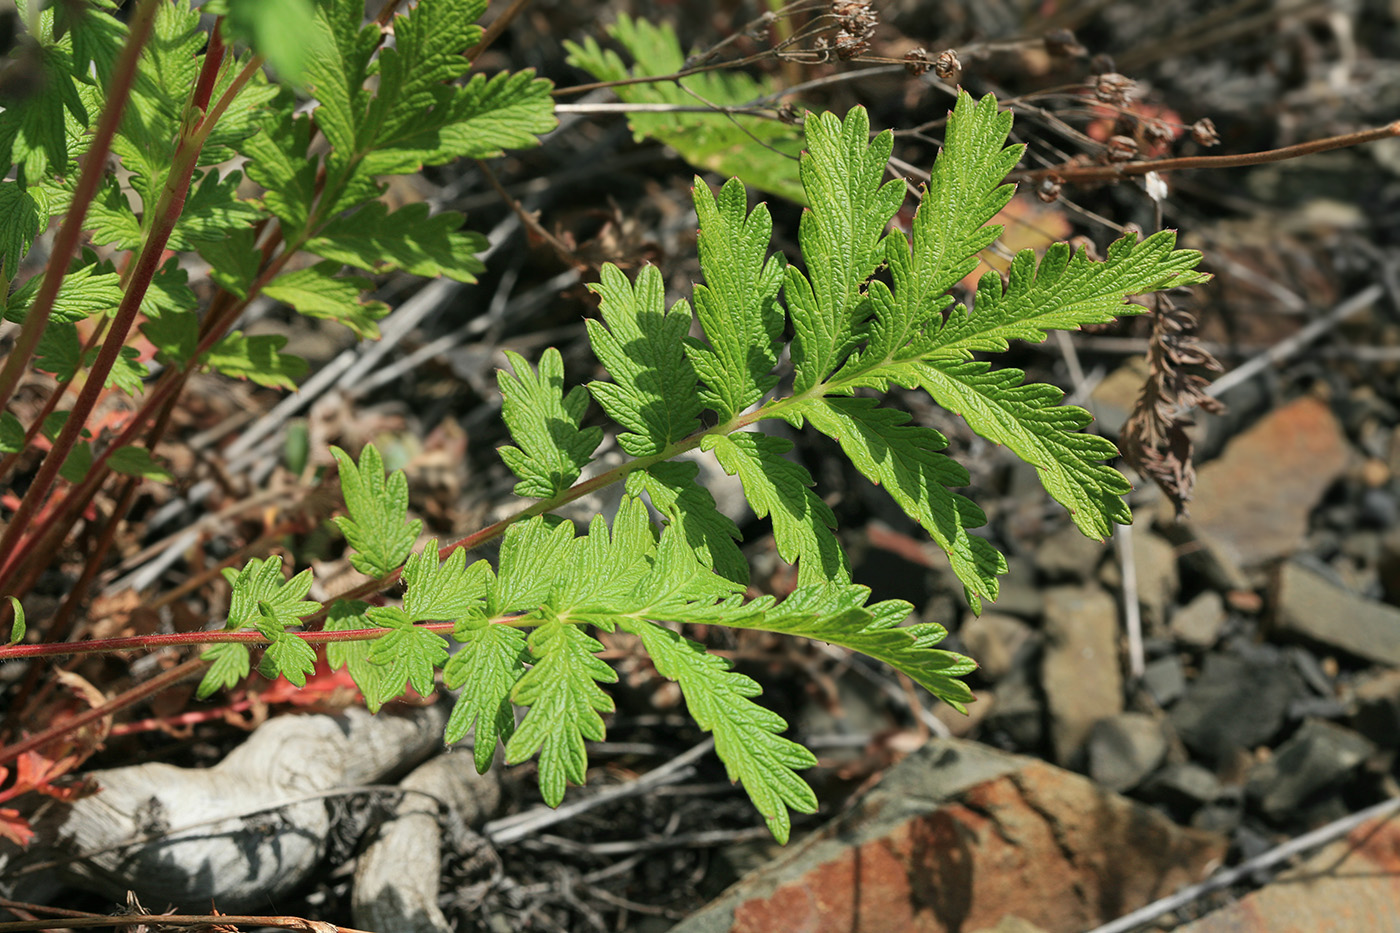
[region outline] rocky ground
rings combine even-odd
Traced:
[[[747,635],[722,644],[819,756],[820,814],[799,821],[791,850],[780,852],[684,715],[674,694],[623,640],[608,643],[622,679],[608,741],[596,747],[586,806],[559,819],[540,811],[529,766],[498,775],[495,808],[435,826],[440,883],[423,895],[458,930],[891,930],[1085,931],[1232,865],[1256,866],[1152,921],[1196,932],[1393,929],[1400,830],[1373,820],[1317,852],[1269,858],[1286,841],[1400,796],[1400,185],[1400,139],[1296,161],[1177,175],[1162,212],[1217,278],[1184,301],[1229,374],[1223,414],[1195,414],[1199,480],[1184,520],[1150,482],[1135,480],[1136,524],[1103,545],[1083,538],[1039,489],[1034,473],[916,397],[907,402],[922,422],[948,433],[1010,565],[999,600],[975,617],[943,558],[897,510],[810,439],[797,449],[838,515],[860,581],[951,629],[950,646],[979,660],[969,717],[938,707],[886,670],[821,646]],[[1388,122],[1400,108],[1400,11],[1381,0],[1310,4],[1235,4],[1227,17],[1208,3],[1016,4],[895,0],[881,5],[880,49],[898,57],[910,42],[937,49],[1073,28],[1085,54],[1066,62],[1025,51],[965,53],[963,85],[1007,98],[1114,69],[1141,83],[1147,103],[1185,124],[1211,117],[1227,153],[1260,150]],[[288,349],[355,377],[305,399],[304,424],[314,450],[377,439],[410,473],[415,509],[440,536],[476,527],[500,507],[511,482],[493,451],[502,441],[492,369],[503,346],[529,355],[557,344],[572,371],[585,372],[583,276],[521,230],[480,176],[466,169],[401,196],[465,210],[500,239],[489,276],[477,287],[386,297],[424,305],[371,370],[334,334],[306,328]],[[636,143],[615,117],[572,122],[541,149],[497,167],[505,184],[561,243],[590,261],[657,262],[679,296],[696,276],[688,167],[655,143]],[[1142,320],[1013,352],[1005,362],[1057,384],[1096,413],[1095,429],[1116,438],[1145,379],[1149,326]],[[562,85],[583,80],[562,64],[561,39],[583,35],[616,8],[679,20],[682,36],[712,42],[755,13],[745,5],[567,4],[538,0],[492,54],[535,64]],[[361,789],[337,797],[316,871],[263,910],[346,922],[368,843],[350,829],[408,797]],[[1026,196],[1008,221],[1012,237],[1084,235],[1102,247],[1115,233],[1096,218],[1153,229],[1156,207],[1135,184],[1075,189],[1048,207]],[[947,96],[899,76],[835,85],[813,101],[837,109],[865,102],[879,125],[907,129],[947,109]],[[296,482],[279,464],[282,419],[263,438],[216,435],[193,462],[217,456],[229,500],[262,484]],[[115,740],[99,764],[122,767],[145,757],[201,766],[222,758],[243,733],[220,723],[141,747]],[[209,386],[187,435],[277,399]],[[205,506],[167,505],[144,516],[150,544],[189,526]],[[765,587],[785,584],[761,525],[748,524],[748,552]],[[313,534],[297,545],[326,580],[346,563]],[[237,524],[202,539],[211,556],[230,552],[257,529]],[[1043,155],[1065,144],[1029,113],[1017,130]],[[146,563],[130,559],[107,592],[159,579]],[[795,240],[796,210],[774,205],[780,243]],[[333,787],[397,780],[398,774],[360,769]],[[908,161],[932,155],[911,135]]]

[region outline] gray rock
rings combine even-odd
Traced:
[[[1001,733],[1015,748],[1025,750],[1037,750],[1043,745],[1045,711],[1043,698],[1034,684],[1023,674],[1017,672],[996,685],[991,710],[985,720],[985,728],[990,733]]]
[[[1170,631],[1177,641],[1194,648],[1206,649],[1215,646],[1227,621],[1227,614],[1222,597],[1212,589],[1202,593],[1185,606],[1179,609],[1171,616]]]
[[[976,660],[983,675],[990,681],[995,682],[1009,674],[1017,662],[1017,657],[1027,645],[1033,634],[1029,626],[1016,617],[996,612],[987,612],[980,616],[969,616],[958,631],[958,635],[968,654]]]
[[[1142,683],[1159,706],[1168,707],[1183,695],[1186,685],[1185,676],[1180,658],[1174,654],[1156,659],[1145,666]]]
[[[1047,583],[1081,583],[1092,579],[1095,569],[1104,550],[1104,543],[1088,538],[1074,524],[1068,524],[1045,538],[1035,550],[1033,560],[1035,568]]]
[[[1273,630],[1280,635],[1301,639],[1344,651],[1359,658],[1390,666],[1400,666],[1400,609],[1360,597],[1338,586],[1321,575],[1295,562],[1288,562],[1279,569],[1273,589]]]
[[[1305,722],[1294,735],[1281,745],[1271,759],[1258,765],[1251,773],[1247,787],[1250,797],[1256,800],[1265,815],[1277,820],[1287,816],[1312,795],[1343,781],[1375,750],[1374,745],[1363,736],[1348,729],[1322,720],[1313,719]]]
[[[1121,792],[1137,786],[1163,761],[1168,749],[1168,739],[1161,722],[1147,714],[1126,712],[1097,721],[1092,728],[1086,745],[1090,775],[1103,786]]]
[[[1007,556],[1008,572],[1000,577],[998,599],[986,608],[1027,619],[1034,619],[1041,615],[1043,608],[1043,598],[1042,591],[1035,581],[1034,569],[1029,561],[1021,557]]]
[[[1202,807],[1191,816],[1190,824],[1193,828],[1224,834],[1231,834],[1240,827],[1243,816],[1243,808],[1236,802],[1210,803]]]
[[[1175,810],[1189,812],[1216,801],[1221,795],[1222,785],[1213,772],[1192,761],[1169,764],[1143,784],[1139,792],[1144,799],[1164,804]]]
[[[1045,647],[1041,674],[1048,710],[1051,735],[1057,760],[1062,763],[1070,763],[1081,750],[1095,721],[1123,710],[1122,678],[1118,653],[1118,615],[1114,599],[1096,586],[1052,588],[1045,593]]]
[[[1131,537],[1138,599],[1144,624],[1148,632],[1158,632],[1164,626],[1168,610],[1172,604],[1179,589],[1179,579],[1176,551],[1172,544],[1158,535],[1138,533]],[[1115,590],[1122,590],[1122,572],[1117,560],[1104,565],[1099,577],[1105,585]]]
[[[1252,664],[1232,655],[1212,654],[1207,657],[1202,671],[1170,713],[1170,720],[1186,746],[1210,760],[1220,761],[1236,749],[1249,749],[1271,739],[1282,728],[1290,702],[1304,695],[1305,689],[1291,663],[1282,658],[1260,659]]]
[[[1363,735],[1385,748],[1400,748],[1400,671],[1391,670],[1362,676],[1354,687],[1354,700],[1355,710],[1352,716],[1352,725]]]

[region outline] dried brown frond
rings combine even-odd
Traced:
[[[1173,502],[1178,519],[1186,515],[1194,484],[1193,443],[1188,430],[1194,423],[1187,415],[1195,407],[1216,415],[1224,411],[1224,405],[1206,392],[1210,381],[1196,371],[1222,372],[1221,363],[1200,345],[1195,335],[1197,322],[1193,314],[1156,295],[1148,355],[1149,377],[1123,430],[1121,447],[1124,457],[1136,470],[1155,481]]]

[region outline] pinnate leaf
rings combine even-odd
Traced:
[[[839,442],[843,451],[869,480],[885,489],[904,512],[920,524],[947,553],[955,573],[963,583],[974,610],[980,611],[980,598],[995,599],[998,592],[997,575],[1006,572],[1005,560],[987,540],[968,533],[968,529],[984,525],[987,519],[981,508],[965,497],[951,492],[948,487],[966,486],[971,480],[965,468],[941,453],[947,442],[936,430],[909,425],[910,415],[897,409],[877,408],[874,399],[826,398],[802,405],[798,410],[818,430]]]
[[[700,262],[707,283],[694,286],[695,307],[709,346],[691,340],[686,349],[706,387],[700,397],[725,422],[753,404],[777,384],[778,378],[771,374],[778,357],[785,317],[777,296],[783,280],[784,262],[780,253],[767,258],[772,224],[765,204],[746,213],[746,192],[737,178],[725,183],[717,200],[704,180],[694,179],[693,198],[700,224],[698,238]]]
[[[403,601],[403,609],[413,621],[448,620],[463,618],[483,604],[489,589],[488,565],[480,561],[465,567],[466,549],[457,546],[440,565],[437,539],[430,539],[420,552],[409,556],[402,577],[407,589]]]
[[[579,428],[588,404],[588,391],[577,385],[565,395],[562,357],[556,349],[550,348],[542,355],[537,373],[519,354],[504,350],[514,374],[498,371],[498,382],[503,396],[502,415],[517,446],[500,447],[501,457],[520,480],[515,487],[516,495],[543,498],[552,497],[572,485],[602,439],[603,433],[600,427]]]
[[[789,266],[784,291],[794,327],[792,353],[795,374],[794,392],[799,394],[815,386],[839,366],[864,335],[864,325],[870,309],[863,288],[883,257],[882,232],[903,201],[904,187],[901,181],[882,182],[894,139],[888,130],[870,141],[868,116],[863,108],[853,108],[844,121],[832,113],[808,114],[805,124],[808,147],[799,169],[811,206],[803,212],[798,231],[807,274]]]
[[[692,717],[703,730],[714,733],[717,753],[724,763],[731,780],[741,782],[779,843],[786,843],[790,832],[789,809],[805,813],[815,812],[818,803],[812,789],[795,771],[816,765],[816,758],[806,748],[781,736],[787,725],[780,716],[751,701],[763,691],[750,677],[731,670],[728,661],[708,653],[703,646],[647,620],[626,620],[622,626],[640,638],[660,674],[678,683]]]
[[[360,301],[360,294],[372,286],[372,282],[364,277],[335,275],[342,265],[339,261],[329,260],[312,266],[283,273],[263,287],[263,294],[272,299],[284,302],[303,314],[344,324],[362,339],[377,339],[380,333],[376,322],[389,313],[389,307],[381,301]]]
[[[378,697],[378,668],[368,660],[372,644],[370,640],[330,641],[326,647],[327,662],[332,669],[345,668],[366,700],[372,712],[377,710],[380,704],[371,698]],[[375,629],[376,625],[366,614],[369,605],[361,601],[338,600],[329,607],[324,627],[325,631],[331,632]]]
[[[245,378],[265,387],[295,390],[299,379],[305,375],[308,367],[305,359],[279,352],[289,339],[281,334],[246,336],[236,330],[215,344],[204,359],[211,366],[225,375],[237,378]]]
[[[407,480],[402,471],[395,471],[386,478],[381,456],[374,444],[368,444],[362,451],[358,467],[346,451],[332,446],[332,452],[339,465],[342,490],[349,514],[333,519],[356,553],[349,558],[356,569],[370,576],[383,577],[404,564],[422,527],[421,520],[407,520],[408,496]]]
[[[515,717],[509,694],[526,669],[525,664],[528,659],[525,634],[516,627],[489,622],[484,616],[476,615],[459,621],[452,636],[463,646],[451,656],[444,669],[444,681],[449,688],[461,690],[450,715],[446,730],[446,742],[455,743],[474,730],[474,759],[478,772],[483,773],[491,766],[498,742],[508,742],[515,731]]]
[[[487,240],[478,233],[461,229],[464,218],[460,213],[448,211],[429,216],[428,204],[421,203],[408,204],[390,213],[384,202],[374,201],[356,213],[342,216],[321,227],[319,234],[307,242],[306,249],[326,258],[378,273],[400,270],[426,277],[444,275],[457,281],[471,283],[485,267],[475,255],[487,248]]]
[[[831,509],[811,491],[812,478],[805,468],[784,458],[793,443],[784,439],[756,433],[738,433],[727,436],[708,436],[703,449],[712,450],[726,472],[741,479],[746,497],[758,518],[770,517],[778,552],[784,560],[798,565],[799,585],[827,581],[845,581],[849,575],[848,559],[834,533],[836,521]]]
[[[378,668],[374,686],[377,692],[373,702],[380,704],[401,695],[407,683],[421,696],[426,697],[433,693],[435,671],[448,657],[447,640],[434,632],[414,625],[408,615],[400,609],[389,607],[369,608],[367,615],[375,625],[386,628],[390,631],[371,643],[369,661]]]
[[[606,729],[600,714],[613,711],[613,702],[597,685],[617,681],[617,674],[594,654],[604,647],[579,626],[557,621],[547,621],[532,632],[527,643],[535,664],[515,684],[511,697],[516,704],[530,708],[506,746],[506,763],[517,764],[539,752],[539,786],[546,804],[556,807],[563,798],[567,783],[583,784],[587,760],[585,740],[602,741]]]
[[[694,368],[682,347],[692,319],[689,305],[682,300],[664,311],[664,291],[660,273],[654,265],[641,268],[634,286],[614,264],[603,265],[599,283],[590,288],[601,296],[600,311],[604,322],[588,319],[587,324],[592,347],[614,381],[590,383],[592,394],[610,416],[633,433],[619,434],[618,445],[634,457],[655,454],[699,428],[700,405]]]

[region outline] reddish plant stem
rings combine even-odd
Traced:
[[[16,548],[32,518],[55,484],[60,467],[78,441],[140,309],[163,252],[184,205],[205,133],[187,123],[181,129],[174,160],[155,211],[156,219],[143,247],[103,344],[66,421],[0,541],[0,555],[11,555],[0,577],[0,590],[5,586],[17,561]],[[205,113],[214,81],[223,62],[223,47],[217,40],[216,27],[190,102],[206,119],[214,115]],[[74,207],[82,217],[88,204],[78,205],[75,199]]]
[[[198,659],[193,659],[175,667],[114,697],[103,704],[78,714],[67,720],[11,745],[0,749],[0,763],[7,763],[30,751],[35,750],[52,741],[88,724],[114,714],[201,672],[209,663]]]
[[[1037,181],[1052,175],[1064,182],[1110,181],[1127,176],[1139,176],[1154,172],[1199,169],[1240,167],[1287,160],[1316,153],[1354,146],[1400,135],[1400,120],[1389,125],[1271,150],[1233,155],[1186,157],[1105,165],[1079,165],[1067,164],[1029,171],[1013,173],[1007,178],[1013,181]]]
[[[151,33],[159,0],[142,0],[131,18],[128,38],[115,66],[105,108],[100,119],[71,200],[69,211],[55,238],[42,282],[27,315],[19,336],[0,374],[0,412],[5,409],[29,362],[45,329],[70,262],[77,250],[87,210],[94,199],[106,171],[106,160],[130,96],[141,52]]]
[[[208,631],[132,636],[68,643],[53,643],[0,647],[0,659],[13,660],[32,658],[95,654],[137,650],[151,650],[167,647],[197,647],[210,644],[237,643],[264,645],[271,641],[258,630],[249,628],[235,631]],[[286,633],[313,645],[351,641],[375,640],[393,629],[377,627],[351,630]],[[418,624],[416,628],[439,633],[452,632],[455,622],[426,622]],[[504,616],[490,621],[503,622],[513,618]]]
[[[95,397],[122,346],[187,194],[199,150],[209,130],[263,63],[261,57],[254,56],[196,128],[189,132],[177,153],[173,176],[180,173],[173,186],[168,182],[160,217],[145,245],[108,337],[61,435],[50,452],[0,542],[0,561],[9,560],[0,573],[0,590],[21,590],[10,586],[27,559],[12,550],[41,499],[51,489],[59,467],[74,443],[95,401]],[[165,377],[128,428],[94,460],[83,483],[30,539],[54,542],[53,528],[63,526],[63,531],[53,546],[60,544],[71,524],[105,480],[107,459],[141,430],[155,405],[183,385],[183,374],[171,371],[168,381]],[[40,548],[26,548],[30,566],[41,555],[47,558],[53,552]],[[211,347],[218,337],[205,337],[195,354],[196,358]],[[67,436],[67,448],[55,457]],[[270,276],[265,273],[258,284],[264,284]]]

